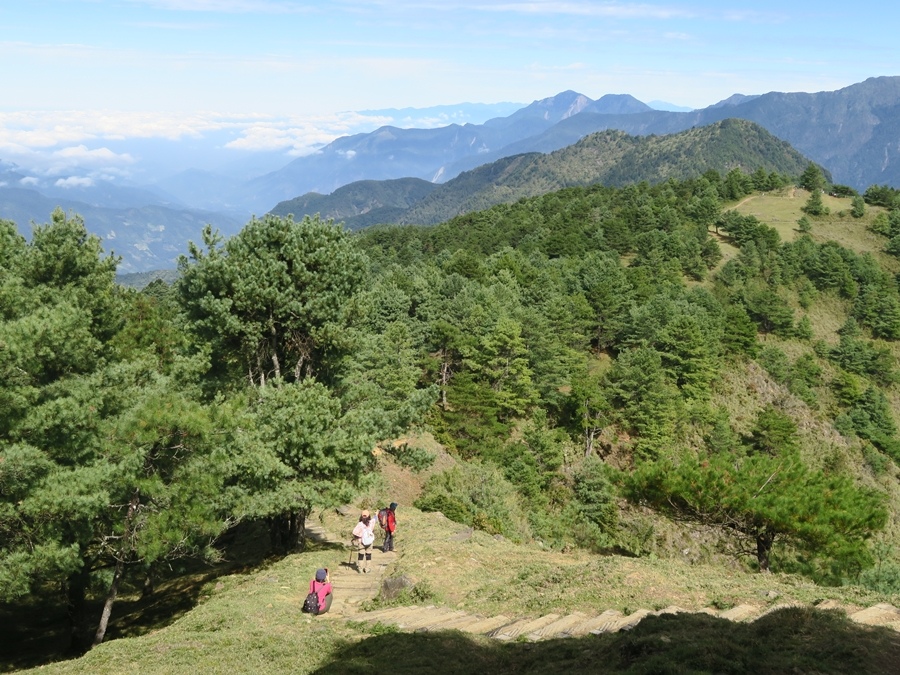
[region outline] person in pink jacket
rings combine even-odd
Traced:
[[[310,581],[309,593],[316,593],[319,599],[319,614],[325,613],[330,609],[332,602],[332,586],[327,568],[317,569],[317,571],[314,579]]]
[[[363,510],[357,523],[354,528],[352,533],[354,541],[358,547],[357,571],[360,573],[369,573],[372,555],[372,549],[375,539],[374,528],[376,520],[371,517],[368,510]]]

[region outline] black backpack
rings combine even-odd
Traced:
[[[319,612],[319,599],[316,592],[311,592],[307,595],[302,608],[302,612],[311,614],[316,616]]]

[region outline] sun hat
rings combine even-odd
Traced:
[[[368,510],[364,510],[361,512],[361,516],[364,517],[369,517],[370,515],[369,511]]]

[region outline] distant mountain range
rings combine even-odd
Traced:
[[[309,192],[328,193],[355,180],[415,177],[434,182],[445,182],[465,171],[501,158],[531,152],[551,152],[567,146],[592,133],[613,129],[633,135],[671,134],[733,117],[755,122],[831,172],[835,181],[861,190],[873,184],[900,185],[900,77],[878,77],[834,92],[806,93],[770,93],[758,96],[737,95],[704,109],[687,112],[655,110],[628,95],[608,95],[594,101],[571,90],[534,103],[505,118],[490,120],[481,125],[450,126],[426,131],[386,127],[373,132],[338,139],[318,153],[296,159],[283,168],[252,181],[260,197],[288,199]]]
[[[26,235],[29,221],[45,222],[56,204],[82,214],[88,224],[123,260],[122,270],[138,271],[173,267],[176,254],[186,251],[186,239],[199,239],[200,224],[210,222],[227,236],[239,230],[251,213],[263,214],[282,202],[299,198],[307,201],[301,212],[328,203],[320,198],[359,181],[407,180],[378,187],[379,197],[357,185],[333,196],[375,201],[355,207],[356,227],[375,209],[396,209],[397,218],[408,218],[425,203],[444,199],[448,193],[437,189],[463,173],[511,157],[516,165],[537,161],[516,156],[555,152],[599,131],[618,130],[632,136],[666,136],[732,118],[754,122],[830,172],[834,181],[863,190],[874,183],[900,187],[900,77],[877,77],[830,93],[769,93],[757,96],[735,95],[707,108],[690,111],[664,110],[665,104],[648,105],[627,94],[607,95],[595,100],[570,90],[480,123],[449,124],[434,128],[405,128],[390,126],[338,138],[312,154],[296,158],[275,171],[262,171],[248,179],[251,167],[261,167],[275,159],[274,153],[246,163],[243,177],[233,169],[221,175],[207,168],[184,170],[154,184],[125,186],[100,180],[80,182],[74,177],[41,183],[12,166],[0,164],[0,217],[15,220]],[[470,203],[481,203],[484,195],[470,197]],[[390,211],[382,210],[378,218],[388,218]],[[447,111],[434,112],[454,119]],[[123,144],[115,152],[127,152]]]
[[[749,174],[758,168],[799,177],[810,161],[792,147],[753,122],[731,118],[667,136],[632,136],[620,131],[605,131],[588,135],[574,144],[547,154],[535,152],[507,157],[463,173],[441,185],[414,178],[356,182],[339,188],[327,196],[312,193],[278,204],[271,212],[277,215],[292,215],[296,218],[316,214],[342,222],[350,229],[358,229],[379,223],[436,224],[461,214],[569,187],[599,183],[616,186],[643,181],[658,183],[669,178],[684,179],[713,169],[723,175],[735,167]]]

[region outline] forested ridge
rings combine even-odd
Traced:
[[[662,136],[642,136],[611,130],[589,134],[569,146],[547,153],[533,152],[508,156],[467,171],[440,185],[414,179],[355,182],[337,189],[329,196],[311,193],[277,204],[270,213],[283,216],[292,214],[297,218],[318,213],[322,217],[343,221],[348,229],[354,230],[381,223],[436,224],[459,215],[569,187],[599,184],[619,187],[644,181],[654,184],[668,179],[683,180],[710,170],[724,174],[733,169],[752,171],[762,166],[779,174],[799,175],[809,162],[799,152],[755,123],[737,119],[727,119],[704,126]]]
[[[894,257],[900,250],[900,202],[894,189],[875,186],[862,195],[828,182],[812,164],[801,176],[738,169],[652,184],[574,187],[465,215],[432,227],[385,226],[352,234],[322,219],[264,216],[227,241],[209,228],[181,259],[176,284],[155,281],[139,292],[115,284],[116,263],[78,217],[58,211],[26,241],[11,222],[0,222],[0,595],[5,603],[41,595],[67,605],[75,652],[102,641],[120,584],[143,585],[146,591],[180,559],[217,560],[223,537],[241,523],[265,523],[274,555],[302,547],[304,520],[313,509],[341,505],[366,479],[378,443],[412,466],[433,459],[389,442],[417,428],[429,430],[460,461],[429,481],[415,506],[514,540],[638,556],[671,554],[656,544],[645,510],[716,531],[720,547],[751,571],[794,571],[822,584],[861,584],[888,593],[900,590],[897,544],[899,442],[896,426],[900,308]],[[731,207],[748,196],[796,189],[809,198],[789,240],[771,225]],[[876,236],[881,250],[865,253],[816,233],[837,217],[822,201],[822,188],[843,196],[845,230]],[[87,597],[106,599],[102,616],[86,616]]]

